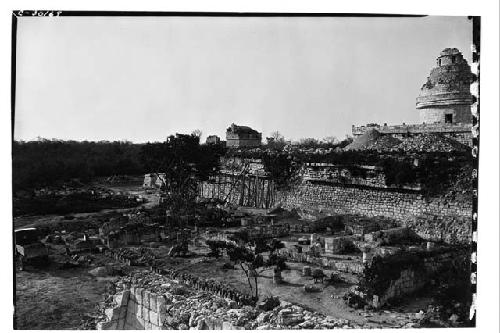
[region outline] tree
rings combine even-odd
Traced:
[[[271,133],[271,138],[273,138],[276,142],[281,141],[283,141],[283,143],[285,139],[283,135],[278,131],[275,131]]]
[[[107,142],[71,141],[40,139],[36,141],[22,142],[14,141],[12,147],[13,186],[15,191],[22,189],[29,190],[39,187],[56,185],[77,178],[85,183],[96,177],[107,177],[115,175],[141,174],[145,172],[139,156],[142,145],[123,141]]]
[[[279,149],[281,149],[286,145],[285,138],[280,132],[276,131],[275,131],[273,132],[272,132],[270,137],[268,138],[267,139],[267,143],[270,148]]]
[[[173,211],[192,211],[194,208],[194,204],[198,191],[198,183],[205,180],[216,174],[219,168],[219,159],[223,152],[223,148],[219,146],[209,145],[200,145],[200,138],[193,134],[177,134],[169,136],[165,142],[159,143],[149,143],[143,146],[141,152],[141,159],[146,168],[157,174],[161,173],[165,174],[162,187],[166,196],[165,204]]]
[[[222,249],[226,249],[227,254],[229,258],[235,265],[239,265],[246,277],[250,289],[254,298],[258,300],[258,278],[263,271],[270,268],[275,267],[280,271],[286,268],[285,259],[274,252],[277,250],[284,247],[283,243],[277,239],[267,242],[262,238],[251,241],[248,238],[248,233],[242,232],[233,234],[232,240],[230,242],[214,240],[207,240],[206,243],[211,249],[210,255],[215,256],[219,255]],[[264,260],[262,253],[269,252],[269,256],[268,260]],[[261,267],[262,271],[256,271]]]
[[[201,138],[202,134],[202,131],[199,129],[195,129],[197,130],[192,131],[191,135],[196,137]]]
[[[278,188],[285,188],[290,185],[292,181],[297,174],[298,169],[300,168],[300,163],[295,162],[292,156],[285,153],[280,152],[278,153],[267,154],[262,156],[262,162],[264,166],[265,171],[269,174],[270,178],[275,182]]]
[[[253,293],[253,297],[258,300],[258,277],[259,275],[256,270],[264,265],[264,261],[262,255],[254,253],[249,247],[243,246],[234,245],[227,248],[227,254],[231,261],[240,266],[245,274],[250,288]],[[251,281],[253,277],[254,284],[254,288]]]
[[[314,138],[303,138],[299,140],[299,144],[304,147],[309,147],[309,148],[313,147],[317,147],[319,144],[318,140]]]

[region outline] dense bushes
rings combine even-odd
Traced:
[[[200,179],[206,179],[218,165],[220,156],[224,150],[218,146],[199,145],[199,138],[191,135],[170,136],[168,142],[140,144],[118,141],[113,142],[103,141],[97,142],[79,141],[45,140],[22,142],[14,141],[12,149],[13,183],[14,190],[29,189],[55,184],[77,178],[85,182],[97,177],[104,177],[116,175],[127,175],[142,174],[150,172],[164,172],[167,168],[174,169],[177,174],[187,171],[186,167],[195,168],[196,176]]]
[[[306,163],[326,163],[341,166],[349,171],[353,177],[367,178],[368,170],[358,167],[363,165],[376,166],[381,168],[386,180],[386,185],[393,187],[402,187],[410,185],[420,185],[423,194],[430,196],[444,192],[457,181],[464,171],[470,169],[472,164],[471,154],[462,152],[447,153],[443,152],[428,153],[415,155],[395,153],[387,154],[381,154],[375,151],[348,151],[332,152],[324,154],[313,154],[299,151],[288,153],[243,151],[238,154],[243,158],[257,158],[262,160],[264,168],[280,188],[285,187],[297,177],[297,171]],[[464,184],[466,188],[471,187]]]
[[[399,278],[402,270],[411,269],[416,272],[425,272],[424,263],[423,259],[416,255],[408,253],[406,254],[400,254],[384,257],[375,256],[371,263],[366,263],[359,285],[360,289],[367,295],[370,297],[374,295],[382,295],[389,287],[391,283]]]
[[[110,142],[104,141],[100,142],[47,140],[26,142],[13,142],[12,152],[13,172],[13,190],[28,189],[54,184],[60,181],[66,181],[73,178],[78,178],[86,182],[94,177],[110,176],[120,174],[140,174],[145,172],[144,168],[139,159],[140,145],[127,142]]]
[[[54,194],[34,197],[32,198],[18,198],[13,201],[13,215],[16,216],[27,214],[55,214],[62,215],[70,213],[83,213],[99,211],[99,210],[113,208],[130,208],[138,205],[137,201],[130,199],[126,196],[122,195],[117,195],[106,197],[102,197],[86,192],[82,193],[74,193],[67,195],[58,195]]]
[[[262,162],[264,166],[265,171],[268,173],[272,180],[274,180],[278,188],[283,189],[290,185],[294,177],[295,177],[300,166],[297,162],[295,162],[291,156],[281,153],[276,154],[267,154],[262,156]]]

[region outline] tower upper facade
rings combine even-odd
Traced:
[[[452,124],[459,123],[472,123],[472,117],[470,107],[472,103],[472,96],[470,92],[470,84],[472,79],[472,75],[470,67],[460,51],[455,48],[447,48],[442,51],[437,59],[437,66],[432,69],[427,81],[422,87],[419,95],[416,100],[416,107],[420,112],[420,119],[422,123],[448,123]]]

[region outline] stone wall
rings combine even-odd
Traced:
[[[226,147],[237,147],[235,148],[242,147],[258,147],[262,144],[260,139],[227,139],[226,143]]]
[[[472,127],[469,121],[467,122],[468,118],[462,118],[462,116],[458,118],[454,117],[453,124],[444,124],[444,113],[439,109],[434,117],[431,113],[425,115],[433,119],[427,119],[426,124],[414,124],[392,125],[380,125],[376,124],[368,126],[352,126],[352,133],[354,137],[361,136],[369,130],[374,129],[384,135],[390,135],[401,140],[409,136],[432,133],[437,134],[441,134],[452,139],[454,139],[465,145],[472,146]],[[443,120],[443,122],[437,123],[431,123],[436,119]],[[425,113],[429,111],[428,109],[422,109],[420,113]],[[460,119],[465,122],[460,123]],[[470,106],[463,106],[466,107],[470,109]]]
[[[225,199],[234,204],[262,208],[268,208],[278,204],[289,210],[296,209],[302,217],[309,219],[330,215],[349,214],[356,214],[371,217],[381,216],[394,219],[404,226],[412,228],[417,234],[425,239],[436,241],[442,240],[453,243],[457,242],[470,243],[472,235],[471,225],[472,213],[472,200],[462,199],[427,198],[415,191],[406,191],[388,190],[365,187],[315,183],[304,183],[296,185],[289,191],[278,191],[268,179],[263,186],[264,191],[252,190],[252,185],[241,190],[240,184],[236,184],[235,188],[240,188],[231,192],[229,183],[222,185],[206,182],[201,185],[200,196],[207,198],[216,198]],[[257,198],[258,205],[255,205],[255,193],[266,193],[265,197]]]
[[[469,132],[451,132],[443,133],[444,136],[455,140],[461,143],[470,147],[472,147],[472,131],[467,131]]]
[[[386,178],[383,172],[382,168],[373,166],[358,166],[356,171],[360,174],[351,171],[349,167],[327,163],[307,163],[300,171],[300,176],[304,181],[315,182],[323,182],[333,184],[347,184],[381,188],[387,188],[386,182]]]
[[[278,192],[276,202],[281,203],[282,207],[288,209],[297,209],[302,216],[320,216],[342,214],[357,214],[369,217],[383,216],[395,219],[403,225],[411,228],[420,236],[426,239],[470,243],[472,235],[471,227],[472,211],[472,201],[454,201],[437,198],[427,199],[420,194],[412,192],[387,191],[354,187],[346,187],[330,185],[312,184],[305,183],[294,187],[291,191]]]
[[[431,124],[434,123],[445,123],[445,115],[452,115],[452,123],[472,123],[472,114],[470,109],[470,105],[447,105],[445,106],[436,106],[419,110],[420,114],[420,118],[422,122]]]
[[[325,245],[325,253],[334,254],[336,254],[341,253],[354,244],[355,236],[339,236],[335,237],[325,237],[324,241]]]
[[[459,242],[468,244],[471,240],[472,198],[465,195],[449,193],[444,197],[427,198],[420,194],[418,185],[402,189],[388,188],[379,169],[372,167],[364,167],[367,174],[365,182],[361,183],[361,178],[351,174],[344,168],[324,163],[308,163],[301,171],[301,182],[284,191],[277,188],[273,181],[268,178],[253,175],[241,176],[221,174],[209,181],[200,184],[199,195],[205,198],[217,198],[237,205],[260,208],[269,208],[279,205],[288,210],[296,209],[303,218],[308,219],[332,215],[360,215],[368,217],[375,217],[379,216],[393,219],[401,225],[412,228],[417,234],[425,239],[435,241],[443,240],[452,243]],[[449,135],[460,135],[456,132]],[[339,182],[342,177],[343,183]]]
[[[104,310],[108,321],[98,323],[97,328],[99,330],[121,330],[125,329],[125,323],[127,319],[127,309],[130,295],[130,291],[126,290],[113,296],[113,306]],[[140,327],[137,324],[137,326],[130,329],[144,329],[144,326]]]
[[[326,269],[331,269],[340,271],[348,273],[359,274],[363,272],[364,267],[361,260],[340,260],[337,258],[333,258],[322,256],[317,257],[304,253],[299,253],[289,249],[281,249],[277,252],[286,258],[287,261],[289,261],[309,264],[322,267]]]
[[[106,315],[108,320],[98,324],[98,330],[161,330],[168,328],[163,325],[172,318],[165,310],[167,304],[172,302],[172,299],[167,299],[164,294],[157,294],[145,288],[136,287],[131,287],[129,290],[125,290],[114,296],[115,302],[115,307],[106,309]],[[200,328],[211,330],[225,330],[240,329],[231,323],[214,317],[208,317],[203,319],[203,323]]]

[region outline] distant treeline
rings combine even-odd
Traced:
[[[218,170],[220,156],[224,153],[224,148],[218,145],[200,145],[199,136],[193,135],[178,134],[169,136],[165,142],[137,144],[121,141],[110,142],[106,141],[93,142],[83,141],[42,140],[26,142],[14,142],[12,154],[13,160],[13,191],[24,189],[29,190],[45,186],[57,185],[73,179],[77,179],[84,183],[98,177],[107,177],[117,175],[138,175],[153,172],[167,172],[167,180],[170,187],[186,187],[185,181],[195,176],[194,180],[204,180]]]
[[[14,190],[23,189],[29,189],[54,184],[76,178],[82,181],[88,181],[95,177],[102,177],[126,174],[132,175],[145,173],[146,171],[140,159],[140,154],[143,144],[134,144],[130,142],[117,141],[113,142],[101,141],[101,142],[46,140],[19,142],[15,141],[12,148],[13,166],[13,184]]]
[[[428,194],[440,193],[447,187],[452,185],[463,170],[471,167],[471,153],[442,153],[408,154],[403,153],[381,154],[375,151],[333,151],[326,154],[312,154],[304,152],[263,151],[257,152],[252,150],[236,152],[229,151],[218,145],[200,145],[198,136],[178,134],[170,137],[164,142],[140,144],[128,142],[101,142],[46,140],[13,143],[13,190],[31,189],[60,183],[76,178],[83,182],[89,181],[96,177],[106,177],[116,175],[137,175],[152,172],[167,172],[167,181],[169,188],[181,191],[187,188],[189,183],[207,179],[219,170],[219,156],[230,154],[244,158],[258,158],[263,161],[264,167],[274,181],[282,188],[290,184],[300,167],[306,162],[316,162],[340,164],[349,169],[354,176],[365,176],[358,165],[374,165],[382,168],[386,177],[387,185],[401,186],[420,183]]]

